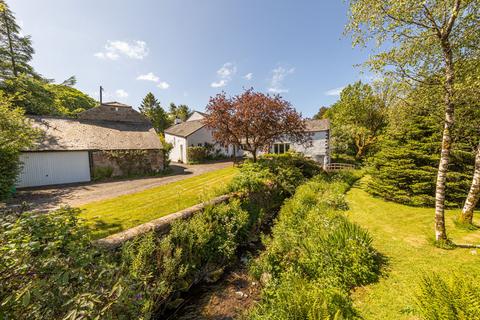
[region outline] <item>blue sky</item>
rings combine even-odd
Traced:
[[[352,47],[350,39],[342,34],[347,18],[347,7],[343,0],[154,0],[81,0],[7,0],[25,34],[31,35],[36,53],[32,62],[36,70],[45,76],[60,82],[72,75],[76,75],[78,88],[97,98],[99,84],[106,89],[106,100],[116,100],[138,107],[144,95],[151,90],[165,107],[171,102],[184,103],[197,110],[203,110],[211,96],[223,90],[229,94],[236,94],[249,87],[265,92],[279,93],[306,116],[311,116],[323,105],[329,105],[337,99],[338,88],[365,77],[355,65],[363,62],[369,56],[367,51]]]

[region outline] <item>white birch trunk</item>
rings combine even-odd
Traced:
[[[473,176],[472,183],[461,214],[460,221],[464,223],[472,224],[473,218],[474,210],[479,200],[480,196],[480,143],[478,144],[475,160],[474,174]]]

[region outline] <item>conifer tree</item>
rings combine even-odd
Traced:
[[[171,122],[165,110],[161,107],[160,103],[150,91],[142,101],[140,108],[140,112],[146,116],[151,122],[157,133],[163,133],[165,129],[171,125]]]
[[[22,36],[20,30],[21,30],[15,20],[15,16],[4,0],[0,0],[0,80],[3,80],[7,78],[16,77],[22,73],[38,77],[38,76],[29,64],[34,52],[32,45],[30,36]]]
[[[389,200],[411,205],[426,206],[432,206],[435,202],[435,179],[441,146],[442,124],[439,120],[442,116],[442,111],[436,107],[442,98],[442,90],[426,85],[418,87],[409,93],[405,99],[399,100],[391,109],[389,124],[379,152],[371,160],[372,167],[371,172],[372,179],[369,183],[369,192]],[[452,147],[450,164],[446,184],[446,199],[445,206],[450,207],[460,207],[466,196],[473,171],[474,153],[478,135],[477,131],[480,126],[480,107],[474,96],[466,94],[457,98],[457,125],[452,134],[454,142]]]

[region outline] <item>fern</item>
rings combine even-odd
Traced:
[[[427,320],[451,320],[467,320],[480,319],[480,287],[477,283],[478,279],[457,275],[445,279],[436,274],[431,274],[423,278],[420,284],[420,290],[416,297],[416,301],[421,317]]]

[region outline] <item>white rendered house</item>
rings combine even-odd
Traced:
[[[203,146],[207,144],[213,145],[213,149],[217,152],[231,158],[236,155],[238,157],[244,156],[242,150],[238,150],[233,146],[222,146],[215,142],[211,130],[207,128],[203,121],[205,114],[197,111],[195,111],[186,121],[172,126],[165,130],[165,140],[173,145],[173,148],[169,156],[169,159],[174,162],[178,162],[187,163],[189,160],[187,156],[187,148],[193,146]]]

